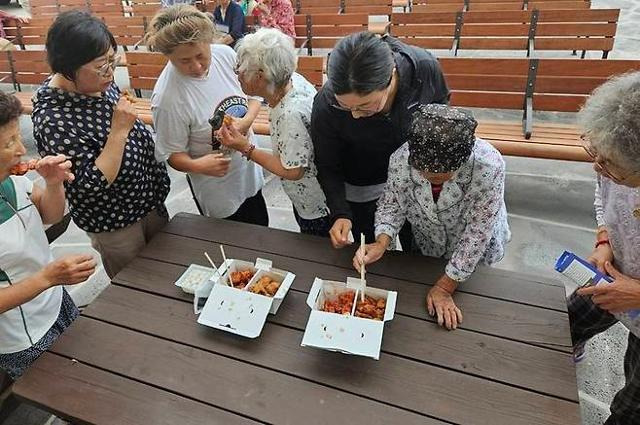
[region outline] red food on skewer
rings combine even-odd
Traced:
[[[10,173],[12,175],[21,176],[25,174],[29,171],[35,169],[37,164],[38,160],[34,159],[25,162],[21,162],[12,167],[11,166]]]

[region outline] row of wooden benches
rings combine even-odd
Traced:
[[[584,58],[585,51],[601,51],[605,59],[613,47],[619,13],[619,9],[553,10],[536,10],[527,11],[403,13],[392,14],[390,23],[382,25],[371,23],[367,14],[333,14],[295,15],[296,46],[306,49],[308,55],[313,55],[313,48],[331,49],[342,36],[369,29],[379,33],[386,32],[409,44],[432,49],[448,49],[455,55],[461,50],[506,50],[526,52],[528,57],[537,51],[561,50],[574,51],[581,50]],[[24,50],[27,46],[41,46],[45,44],[47,31],[54,17],[34,18],[28,25],[11,19],[5,25],[6,37]],[[119,45],[134,49],[140,44],[147,30],[149,22],[148,17],[123,17],[107,16],[102,18],[114,35]],[[247,17],[247,24],[255,24],[253,17]]]
[[[390,15],[395,7],[423,12],[440,11],[522,10],[545,9],[590,9],[590,0],[291,0],[296,14],[335,13],[364,13],[376,15]],[[30,0],[32,17],[54,16],[65,10],[77,8],[82,8],[100,16],[153,16],[161,7],[160,0]],[[210,0],[205,2],[198,0],[195,4],[203,10],[211,11],[216,5],[216,1]]]
[[[572,125],[548,124],[534,125],[533,113],[537,111],[577,112],[594,88],[613,76],[633,71],[640,71],[640,60],[586,59],[462,58],[448,57],[439,59],[452,95],[451,104],[456,106],[521,111],[523,115],[522,123],[514,122],[481,121],[477,134],[492,143],[503,153],[507,155],[584,161],[590,160],[580,145],[579,131]],[[138,98],[135,104],[141,119],[152,126],[152,121],[149,100],[141,97],[144,91],[151,90],[166,63],[166,58],[159,53],[137,52],[128,52],[126,61],[130,80],[130,87],[136,90]],[[19,90],[23,84],[40,84],[49,73],[44,52],[40,51],[0,52],[0,79],[5,83],[14,83]],[[325,57],[299,57],[298,71],[318,88],[324,83]],[[259,134],[269,134],[268,111],[264,109],[254,124],[254,131]],[[27,114],[31,112],[31,92],[18,92]]]

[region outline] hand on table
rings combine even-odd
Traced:
[[[605,283],[595,286],[579,289],[577,293],[583,296],[591,296],[593,302],[601,308],[611,313],[619,313],[634,309],[640,309],[640,280],[632,278],[621,273],[608,261],[605,264],[605,271],[615,280],[611,283]]]
[[[35,169],[44,179],[48,186],[52,186],[60,184],[64,182],[70,182],[74,180],[75,176],[70,170],[72,166],[72,164],[65,155],[60,154],[53,156],[47,156],[37,161]]]
[[[85,254],[83,255],[67,255],[46,265],[40,272],[45,281],[49,283],[49,286],[77,284],[85,281],[95,272],[96,262],[92,255]]]
[[[436,315],[438,324],[445,327],[449,330],[454,330],[462,323],[463,317],[461,310],[458,308],[453,300],[452,295],[455,289],[446,289],[436,283],[427,294],[426,302],[428,314],[432,317]]]
[[[338,249],[349,245],[353,243],[349,239],[349,233],[352,227],[352,223],[351,220],[344,218],[338,218],[334,223],[332,227],[329,232],[330,237],[333,247]]]

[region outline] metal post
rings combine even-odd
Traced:
[[[527,57],[529,57],[533,54],[534,48],[534,44],[536,33],[539,14],[539,9],[534,9],[531,14],[530,24],[529,29],[528,35],[527,52]]]
[[[312,18],[310,14],[307,14],[306,17],[307,40],[307,48],[308,56],[312,56]]]
[[[525,98],[523,108],[523,115],[522,122],[525,139],[530,139],[532,132],[533,108],[533,98],[535,90],[535,85],[539,63],[539,59],[530,59],[529,64],[527,80],[525,91]]]
[[[464,19],[464,15],[462,11],[456,12],[456,24],[454,32],[454,39],[452,47],[453,55],[457,57],[457,53],[460,43],[461,32],[463,24]]]

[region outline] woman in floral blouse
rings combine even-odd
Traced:
[[[426,301],[428,314],[437,316],[438,324],[454,330],[462,320],[462,313],[451,298],[459,284],[468,279],[479,264],[492,264],[501,260],[510,235],[504,198],[505,164],[499,152],[488,143],[475,137],[474,132],[478,122],[466,111],[438,104],[418,105],[413,114],[408,136],[408,143],[399,148],[390,158],[388,179],[383,195],[379,200],[375,217],[376,242],[367,245],[356,253],[353,262],[358,271],[361,264],[370,264],[380,259],[397,235],[406,218],[411,224],[413,233],[413,249],[426,256],[441,257],[449,260],[444,273],[428,292]]]
[[[292,201],[294,213],[302,233],[327,236],[331,224],[324,194],[316,177],[317,172],[313,159],[314,154],[310,133],[311,111],[316,90],[305,78],[295,72],[297,61],[296,53],[291,39],[278,30],[262,28],[253,34],[247,35],[241,40],[237,50],[237,64],[236,71],[243,90],[246,94],[263,97],[270,106],[270,129],[274,150],[273,154],[256,150],[249,140],[231,125],[223,127],[220,133],[223,144],[245,154],[247,158],[259,164],[264,168],[281,177],[283,188]]]
[[[595,200],[595,216],[597,224],[593,249],[588,261],[611,277],[612,283],[579,289],[570,295],[567,302],[574,348],[574,360],[579,361],[584,355],[584,344],[591,338],[620,322],[629,330],[628,340],[624,361],[625,386],[615,395],[610,407],[611,414],[604,425],[630,425],[640,423],[640,316],[636,313],[640,308],[640,71],[610,80],[595,90],[580,112],[579,120],[584,133],[584,148],[594,161],[594,167],[597,173]]]
[[[295,38],[294,11],[290,0],[257,0],[256,4],[252,12],[257,18],[258,16],[259,26],[269,28],[274,28],[279,30],[290,37]]]
[[[168,216],[164,204],[169,191],[169,178],[164,164],[157,162],[154,156],[154,143],[151,133],[138,118],[134,108],[113,81],[115,68],[118,63],[117,46],[114,38],[102,21],[84,12],[70,11],[59,15],[48,31],[46,47],[48,61],[53,73],[36,92],[32,117],[34,136],[41,155],[65,154],[71,161],[76,179],[67,185],[66,195],[74,222],[89,235],[93,246],[101,255],[107,274],[112,277],[138,254],[149,240],[167,221]]]

